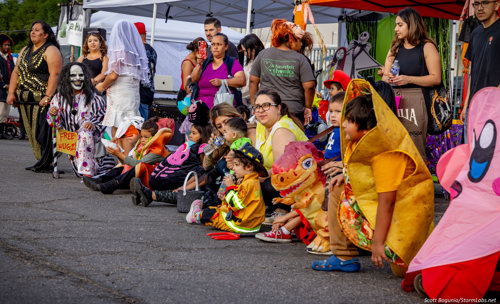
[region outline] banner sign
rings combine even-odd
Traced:
[[[66,5],[62,5],[61,8],[58,26],[57,38],[60,45],[72,45],[80,47],[82,46],[83,33],[83,29],[85,26],[85,19],[84,14],[83,5],[79,4],[70,4]]]
[[[57,151],[68,154],[74,156],[76,156],[76,151],[78,138],[78,134],[75,132],[67,131],[62,129],[58,129],[57,134]]]

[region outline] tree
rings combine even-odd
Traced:
[[[52,26],[57,26],[60,10],[58,4],[61,0],[25,0],[20,2],[17,0],[6,0],[0,4],[0,32],[6,33],[13,38],[15,44],[12,49],[13,52],[18,52],[27,44],[29,37],[29,31],[32,23],[36,20],[43,20]]]

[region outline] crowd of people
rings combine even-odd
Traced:
[[[204,22],[206,38],[197,37],[186,47],[190,52],[181,63],[182,81],[177,100],[190,99],[182,129],[186,141],[171,152],[166,147],[175,130],[172,119],[149,116],[154,90],[154,78],[157,54],[147,43],[145,25],[122,20],[114,25],[108,42],[97,32],[89,32],[79,59],[63,66],[58,44],[50,26],[41,20],[32,24],[29,43],[21,52],[15,67],[8,50],[13,41],[6,35],[0,35],[1,50],[0,135],[4,137],[5,113],[12,104],[18,105],[22,121],[37,162],[25,169],[37,172],[52,172],[52,129],[62,129],[79,134],[76,154],[70,158],[74,173],[91,189],[110,195],[117,189],[130,189],[133,204],[146,207],[155,202],[179,204],[183,188],[190,191],[201,186],[202,195],[191,202],[186,223],[204,225],[234,233],[255,233],[255,237],[263,242],[290,243],[294,236],[305,243],[307,253],[331,257],[311,263],[314,270],[352,272],[360,271],[359,249],[370,251],[372,263],[378,268],[387,262],[396,276],[404,277],[404,290],[414,289],[433,298],[460,298],[460,287],[475,285],[464,275],[446,279],[451,284],[431,285],[446,275],[439,271],[427,272],[420,266],[418,275],[412,271],[412,260],[418,255],[423,262],[427,257],[418,251],[433,237],[434,193],[433,180],[425,162],[425,143],[427,132],[427,110],[423,90],[441,83],[441,62],[436,43],[428,37],[422,17],[411,7],[397,13],[394,36],[379,82],[352,79],[339,69],[323,84],[329,90],[327,114],[322,117],[314,103],[317,84],[313,67],[307,56],[312,46],[312,37],[299,26],[283,19],[275,19],[271,26],[271,47],[266,48],[255,34],[246,35],[236,47],[221,31],[221,22],[213,17]],[[500,24],[498,12],[499,1],[474,1],[480,26],[474,33],[466,56],[472,61],[470,98],[483,87],[500,87],[499,58]],[[488,261],[490,275],[471,297],[480,298],[489,290],[499,291],[498,260],[499,248],[476,258],[493,255]],[[487,140],[475,138],[479,131],[475,129],[471,141],[483,146]],[[401,67],[398,76],[390,72],[396,59]],[[328,127],[310,132],[310,126],[322,123]],[[492,187],[500,196],[498,178]],[[469,120],[470,125],[477,124],[475,113]],[[261,225],[271,225],[270,231],[264,232]],[[232,95],[229,101],[222,99],[222,94]],[[110,131],[108,140],[104,139],[107,126]],[[459,194],[463,189],[450,186]],[[396,106],[395,95],[402,97]],[[456,267],[469,260],[459,260]],[[463,163],[449,165],[462,168]]]

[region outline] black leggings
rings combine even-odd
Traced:
[[[264,182],[261,183],[261,188],[263,196],[264,201],[266,206],[266,213],[268,213],[272,212],[278,208],[288,211],[292,210],[290,209],[292,208],[288,205],[282,204],[273,204],[273,202],[272,202],[274,198],[281,197],[279,191],[276,190],[273,186],[271,182],[271,178],[267,178]]]

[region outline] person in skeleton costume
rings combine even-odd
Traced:
[[[97,173],[98,167],[96,159],[96,145],[101,137],[105,127],[101,125],[106,109],[105,102],[102,97],[97,94],[86,67],[82,63],[73,62],[64,66],[59,79],[58,88],[58,93],[52,98],[47,118],[47,120],[51,127],[55,125],[58,129],[62,129],[78,133],[78,139],[76,156],[70,156],[70,160],[72,164],[74,172],[78,176],[86,175],[93,176]]]

